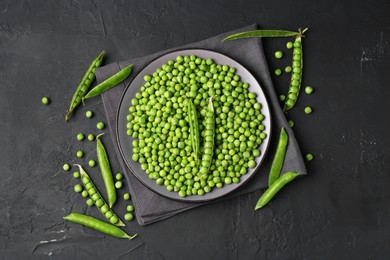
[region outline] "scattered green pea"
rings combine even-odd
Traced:
[[[82,192],[83,189],[81,185],[80,184],[76,184],[74,187],[74,191],[78,193]]]
[[[285,68],[285,72],[288,73],[290,73],[292,71],[292,67],[290,66],[286,66]]]
[[[281,51],[276,51],[274,55],[275,57],[275,58],[279,59],[283,57],[283,52]]]
[[[77,179],[78,178],[80,178],[80,172],[76,171],[73,173],[73,177]]]
[[[84,140],[85,137],[84,134],[80,133],[77,135],[77,140],[80,141]]]
[[[96,166],[96,162],[95,161],[91,159],[91,161],[90,159],[88,163],[90,167],[95,167]]]
[[[89,142],[90,141],[94,141],[95,140],[95,136],[93,134],[89,134],[88,137]]]
[[[121,180],[123,179],[123,175],[121,173],[117,173],[115,176],[116,180],[120,181]]]
[[[103,122],[98,122],[96,126],[97,128],[97,129],[101,130],[104,129],[105,125]]]
[[[89,196],[88,191],[87,190],[83,190],[81,194],[83,198],[84,197],[85,198]]]
[[[65,171],[69,171],[71,167],[70,166],[69,164],[64,164],[63,167],[64,172]]]
[[[126,208],[127,211],[129,212],[133,212],[134,210],[134,206],[132,205],[128,205]]]
[[[293,48],[293,43],[291,42],[287,42],[286,46],[288,50],[289,49]]]
[[[131,213],[126,213],[124,216],[124,217],[126,221],[130,221],[133,220],[133,214]]]
[[[282,73],[281,69],[275,69],[275,74],[276,76],[280,76]]]
[[[115,187],[118,189],[120,189],[123,185],[122,181],[118,181],[116,182],[115,183]]]
[[[76,152],[76,155],[78,158],[82,158],[84,156],[84,152],[80,150]]]
[[[93,112],[91,111],[86,111],[86,116],[87,118],[91,118],[93,116]]]
[[[42,99],[42,103],[45,105],[48,105],[50,102],[48,98],[47,97],[43,97]]]
[[[279,100],[283,102],[284,100],[285,102],[286,96],[282,94],[279,96]]]
[[[124,200],[129,200],[130,198],[130,194],[129,193],[125,193],[123,196]]]
[[[91,207],[92,206],[94,205],[94,201],[92,199],[88,199],[86,202],[87,205]]]
[[[305,156],[307,161],[309,161],[313,160],[314,156],[312,154],[308,153],[309,154],[305,154],[307,155]]]
[[[314,89],[310,86],[306,86],[305,89],[305,93],[309,95],[313,92]]]
[[[307,114],[311,114],[312,112],[312,108],[308,106],[309,107],[305,107],[304,112]]]
[[[288,122],[290,127],[292,128],[294,125],[294,121],[293,120],[289,120]]]

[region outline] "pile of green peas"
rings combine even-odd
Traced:
[[[219,188],[232,183],[239,183],[241,176],[246,174],[249,168],[256,168],[255,158],[261,153],[258,147],[267,136],[264,131],[265,127],[262,123],[264,117],[261,111],[261,104],[256,101],[256,94],[249,91],[249,85],[240,81],[240,76],[236,74],[235,68],[217,64],[211,59],[203,59],[192,55],[190,56],[177,56],[176,60],[170,60],[159,68],[151,75],[144,75],[144,83],[131,101],[127,118],[127,134],[133,137],[133,161],[140,163],[143,170],[159,185],[165,185],[168,191],[178,192],[180,197],[195,195],[203,195],[211,191],[214,187]],[[212,97],[215,114],[215,146],[211,166],[205,177],[200,179],[196,178],[201,167],[201,160],[197,160],[192,150],[188,113],[188,103],[190,99],[195,104],[199,120],[200,144],[200,153],[203,153],[206,133],[208,99]]]

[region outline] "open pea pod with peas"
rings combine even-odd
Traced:
[[[290,85],[289,90],[284,103],[283,111],[287,111],[293,108],[298,98],[301,86],[302,79],[303,65],[303,59],[302,38],[304,37],[304,33],[309,29],[306,28],[302,30],[300,28],[297,32],[282,30],[257,30],[237,33],[229,36],[223,39],[223,41],[235,40],[240,39],[246,38],[261,37],[295,37],[295,40],[292,46],[293,47],[292,72],[290,80]],[[280,73],[280,70],[277,72]]]

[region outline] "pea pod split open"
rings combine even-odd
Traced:
[[[128,235],[126,232],[115,226],[92,217],[78,213],[72,213],[62,218],[66,220],[74,223],[83,225],[101,232],[108,235],[119,238],[126,239],[132,239],[134,238],[138,235],[136,234],[132,236]]]
[[[113,210],[111,210],[106,202],[99,192],[92,180],[86,172],[81,165],[76,164],[79,168],[81,180],[84,186],[87,191],[93,202],[101,213],[113,224],[117,226],[125,226],[125,225],[121,220],[115,213]]]
[[[65,118],[67,122],[70,116],[70,115],[73,111],[81,102],[83,98],[86,94],[91,84],[95,78],[95,72],[96,68],[100,67],[102,63],[105,53],[103,50],[92,62],[86,72],[75,92],[72,98],[69,109],[67,111]]]
[[[112,76],[97,85],[87,93],[83,99],[84,100],[92,97],[97,96],[112,88],[120,83],[124,80],[131,74],[133,65],[131,63],[130,65],[124,68]]]
[[[188,113],[190,129],[190,136],[194,154],[196,159],[198,159],[199,152],[200,148],[199,127],[198,122],[198,116],[195,104],[193,103],[191,99],[189,99],[188,102]]]

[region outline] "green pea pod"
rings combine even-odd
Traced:
[[[83,97],[84,97],[88,90],[91,84],[95,78],[95,69],[101,66],[105,53],[103,50],[92,62],[89,67],[81,81],[74,94],[71,101],[70,106],[66,114],[65,119],[67,122],[70,116],[70,115],[73,111],[81,102]]]
[[[111,209],[115,203],[117,198],[116,193],[113,176],[107,154],[104,146],[99,137],[103,135],[104,134],[101,134],[96,137],[97,143],[97,144],[96,148],[98,161],[102,176],[105,186],[106,189],[109,206]]]
[[[133,65],[131,63],[130,65],[124,68],[112,76],[97,85],[87,93],[83,99],[83,100],[86,99],[97,96],[112,88],[117,85],[123,81],[131,74]]]
[[[190,129],[190,134],[193,151],[195,155],[195,159],[197,160],[198,158],[200,147],[199,128],[198,122],[198,118],[195,104],[193,103],[191,99],[190,98],[188,105],[188,110]]]
[[[196,181],[202,178],[208,177],[208,173],[210,169],[214,152],[215,127],[215,115],[212,97],[210,97],[208,103],[208,110],[205,117],[206,123],[206,131],[207,133],[204,139],[204,150],[202,158],[202,162],[200,167],[199,172],[195,179]]]
[[[137,234],[136,234],[132,236],[128,235],[126,232],[115,226],[92,217],[78,213],[72,213],[62,218],[68,221],[88,227],[96,230],[108,235],[119,238],[131,240],[137,236]]]
[[[286,99],[284,105],[283,111],[287,111],[294,107],[300,92],[301,85],[302,81],[303,67],[303,55],[302,40],[303,34],[309,29],[305,28],[303,31],[299,30],[299,35],[296,36],[294,43],[292,65],[292,71],[291,75],[289,91],[287,95],[286,94]]]
[[[282,188],[287,184],[295,179],[299,174],[300,173],[294,172],[288,172],[284,174],[273,183],[262,195],[258,201],[256,205],[255,210],[257,210],[265,206]]]
[[[234,34],[231,35],[223,39],[223,41],[233,40],[246,38],[261,37],[289,37],[293,36],[294,37],[300,34],[299,33],[299,32],[288,31],[284,30],[254,30],[252,31],[242,32]]]
[[[113,210],[109,208],[109,206],[101,195],[97,188],[93,182],[93,181],[86,172],[81,165],[76,164],[79,168],[81,180],[92,201],[104,217],[108,220],[113,224],[117,226],[125,226],[125,225],[122,221],[116,214]]]
[[[273,162],[270,171],[268,184],[269,188],[279,177],[282,169],[287,147],[288,141],[288,135],[284,128],[282,128],[281,131],[279,140],[277,148]]]

